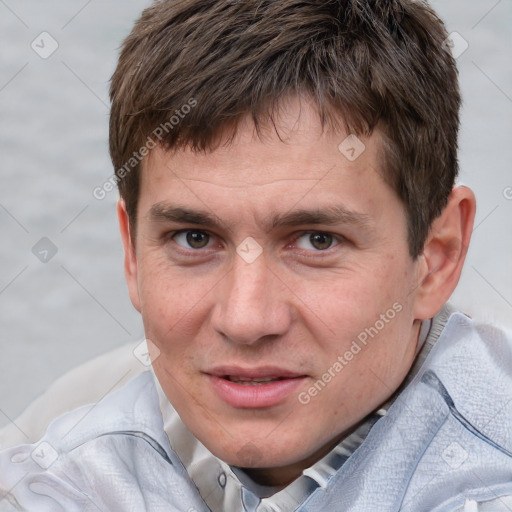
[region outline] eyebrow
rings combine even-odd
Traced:
[[[211,227],[217,227],[221,225],[221,223],[218,218],[206,212],[194,210],[187,208],[175,206],[164,203],[156,203],[149,211],[148,217],[151,222],[165,222],[188,223]]]
[[[274,214],[264,222],[265,231],[269,232],[278,228],[305,225],[350,225],[362,229],[368,229],[372,223],[369,215],[351,210],[341,206],[329,206],[325,208],[293,210],[282,214]],[[166,203],[156,203],[149,211],[148,219],[152,222],[173,222],[187,224],[193,224],[210,228],[227,227],[218,217],[206,211],[195,210]]]
[[[329,206],[329,207],[310,210],[306,209],[301,209],[288,212],[284,214],[280,214],[273,216],[268,226],[269,231],[281,227],[291,227],[299,225],[319,224],[328,225],[348,224],[361,228],[367,228],[370,224],[370,217],[366,214],[350,210],[342,206]]]

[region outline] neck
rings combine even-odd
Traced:
[[[283,489],[289,485],[300,476],[304,470],[310,467],[320,460],[332,450],[342,439],[348,435],[360,425],[357,424],[330,441],[308,457],[297,462],[286,466],[265,468],[239,468],[253,481],[258,485],[277,488],[277,492]]]

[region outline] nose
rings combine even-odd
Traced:
[[[219,295],[211,317],[213,328],[224,337],[233,343],[251,345],[275,337],[282,336],[289,330],[292,320],[291,304],[287,301],[287,287],[268,266],[263,255],[251,263],[247,263],[237,256],[231,271],[220,284]]]

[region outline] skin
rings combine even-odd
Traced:
[[[352,163],[337,148],[348,134],[322,130],[313,105],[292,97],[277,122],[280,138],[270,126],[261,139],[248,118],[240,125],[236,138],[211,152],[195,153],[188,148],[170,152],[155,147],[143,166],[135,240],[132,235],[123,200],[119,202],[118,211],[125,252],[125,272],[133,305],[141,312],[147,338],[157,347],[153,368],[168,398],[190,430],[213,454],[230,464],[245,467],[259,483],[284,487],[325,454],[362,419],[386,401],[405,378],[415,358],[421,320],[434,316],[443,306],[458,282],[468,244],[476,206],[472,191],[463,187],[454,189],[444,213],[434,223],[422,255],[413,261],[408,250],[405,210],[394,191],[383,180],[381,141],[378,129],[368,138],[359,137],[367,149]],[[271,365],[306,375],[305,382],[279,405],[257,409],[231,407],[215,393],[206,374],[213,367],[228,364],[249,368]],[[350,348],[352,341],[398,302],[402,310],[306,405],[297,400],[299,393],[306,392]],[[299,210],[327,211],[334,205],[359,214],[359,223],[350,218],[333,224],[316,221],[271,227],[270,219]],[[219,223],[215,227],[166,219],[160,213],[171,205],[208,213]],[[249,236],[264,249],[253,263],[247,263],[235,250]],[[150,214],[159,205],[160,216]]]

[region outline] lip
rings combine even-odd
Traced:
[[[206,374],[216,394],[229,405],[236,408],[253,409],[272,407],[284,402],[306,379],[306,375],[276,367],[243,368],[234,366],[224,366],[211,369]],[[251,385],[245,385],[227,380],[226,376],[235,376],[243,379],[280,378],[273,382]]]
[[[233,376],[245,378],[254,378],[252,379],[275,377],[290,378],[303,377],[306,375],[274,366],[266,366],[255,368],[245,368],[233,365],[225,366],[227,365],[214,368],[204,373],[218,377]]]

